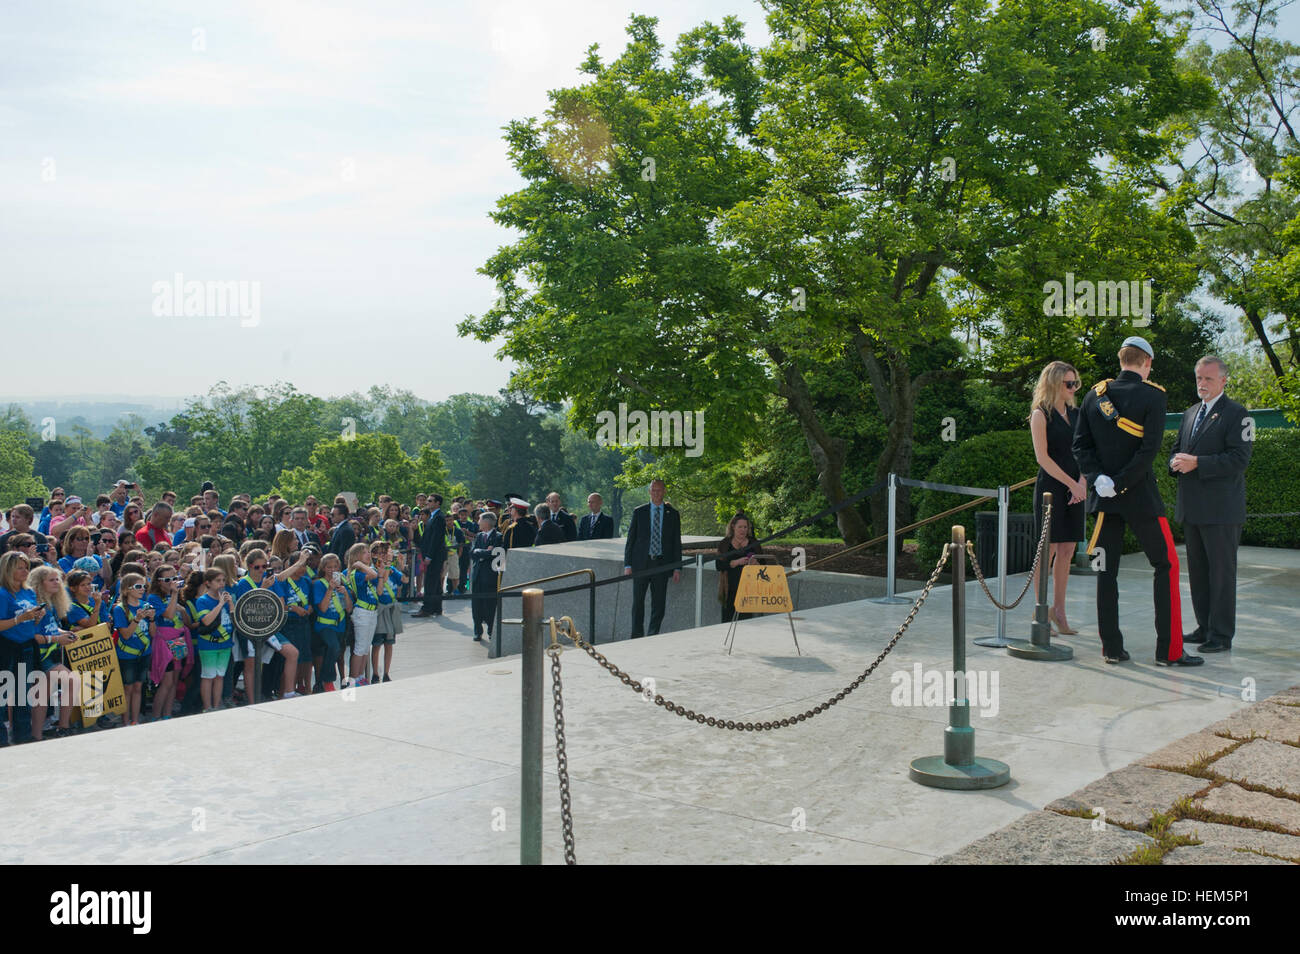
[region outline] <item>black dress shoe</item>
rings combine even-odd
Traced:
[[[1122,662],[1129,661],[1131,658],[1130,654],[1124,650],[1120,650],[1116,656],[1103,655],[1104,662],[1111,664],[1115,664]]]
[[[1184,644],[1190,644],[1197,645],[1205,643],[1209,637],[1203,634],[1193,633],[1184,635],[1182,640]]]
[[[1208,653],[1227,652],[1231,651],[1231,645],[1216,641],[1209,641],[1200,646],[1201,653]]]
[[[1184,653],[1180,658],[1175,660],[1163,660],[1157,659],[1156,663],[1166,666],[1180,666],[1185,667],[1198,666],[1204,664],[1204,658]]]
[[[428,617],[436,614],[428,612],[424,610],[421,610],[411,615],[414,618],[419,618]]]

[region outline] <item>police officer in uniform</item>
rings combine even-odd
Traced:
[[[1126,525],[1132,529],[1153,569],[1157,662],[1164,665],[1197,666],[1205,661],[1183,651],[1178,557],[1153,472],[1153,463],[1163,436],[1167,399],[1163,388],[1148,380],[1154,357],[1152,346],[1142,337],[1132,336],[1124,340],[1118,355],[1122,369],[1117,377],[1100,382],[1084,398],[1075,431],[1072,450],[1090,486],[1086,510],[1097,518],[1087,552],[1102,549],[1102,566],[1097,585],[1097,611],[1103,658],[1109,664],[1128,660],[1119,621],[1117,577]]]

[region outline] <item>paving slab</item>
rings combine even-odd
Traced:
[[[1046,806],[1047,811],[1062,812],[1103,810],[1106,820],[1117,824],[1145,826],[1149,823],[1153,812],[1164,812],[1181,798],[1189,796],[1205,787],[1205,781],[1193,777],[1137,765],[1132,765],[1111,773],[1067,797],[1056,800]]]
[[[1228,816],[1250,819],[1278,826],[1295,835],[1300,835],[1300,802],[1276,797],[1266,793],[1250,791],[1232,783],[1227,783],[1210,790],[1197,804],[1209,811]]]
[[[1245,744],[1212,764],[1213,771],[1232,779],[1288,792],[1300,798],[1300,747],[1267,740],[1257,740]]]
[[[1009,826],[935,862],[941,865],[968,864],[1109,864],[1154,841],[1145,835],[1108,825],[1098,830],[1090,820],[1060,815],[1052,812],[1038,811],[1024,816]]]
[[[1237,738],[1250,738],[1252,733],[1272,739],[1300,744],[1300,707],[1279,705],[1270,701],[1244,709],[1208,727],[1206,732],[1225,732]]]
[[[1248,851],[1235,849],[1221,845],[1203,845],[1201,846],[1184,846],[1176,848],[1166,853],[1161,860],[1161,865],[1289,865],[1289,862]]]
[[[1228,739],[1206,730],[1202,730],[1175,741],[1149,754],[1141,760],[1141,764],[1150,767],[1188,767],[1205,756],[1213,757],[1238,745],[1234,740]]]
[[[1241,827],[1189,820],[1174,822],[1170,829],[1173,834],[1193,836],[1207,845],[1216,845],[1232,848],[1245,848],[1264,851],[1285,857],[1300,859],[1300,837]]]

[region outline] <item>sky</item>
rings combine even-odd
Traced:
[[[512,120],[542,115],[550,89],[579,84],[578,65],[593,42],[608,60],[621,51],[630,14],[657,16],[665,43],[706,19],[741,16],[758,44],[768,37],[760,6],[751,0],[517,0],[471,4],[393,0],[264,0],[6,3],[0,37],[0,323],[27,336],[40,361],[7,361],[2,396],[107,394],[176,397],[203,393],[220,379],[236,386],[285,380],[322,397],[388,384],[433,401],[461,392],[494,393],[507,383],[510,367],[495,356],[498,345],[457,337],[457,322],[490,306],[494,286],[475,270],[513,236],[487,218],[497,199],[523,185],[508,162],[501,128]],[[57,358],[94,363],[105,372],[73,384]],[[239,282],[223,317],[213,283]],[[189,282],[200,282],[202,308],[186,310]]]
[[[501,131],[510,120],[542,115],[548,90],[583,82],[576,68],[593,42],[608,60],[621,51],[630,14],[656,15],[666,46],[690,27],[731,14],[747,24],[751,44],[762,45],[769,37],[757,0],[482,0],[473,4],[403,0],[44,1],[5,6],[0,39],[0,328],[25,335],[39,361],[7,361],[0,399],[108,394],[176,400],[205,392],[220,379],[237,386],[287,381],[310,393],[331,397],[383,383],[433,401],[461,392],[494,393],[507,383],[510,367],[495,356],[498,345],[458,337],[456,323],[490,306],[493,284],[475,270],[514,236],[487,218],[497,199],[522,185],[508,161]],[[228,282],[242,297],[220,315],[217,284]],[[1300,35],[1300,9],[1284,11],[1282,35]],[[95,375],[64,374],[69,360],[96,366]],[[188,282],[202,292],[187,309]]]

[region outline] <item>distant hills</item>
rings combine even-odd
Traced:
[[[91,430],[97,438],[105,438],[122,417],[132,414],[139,415],[147,426],[167,421],[185,406],[186,398],[120,395],[76,395],[64,400],[32,400],[27,396],[0,396],[0,409],[17,404],[39,430],[43,418],[53,417],[61,427],[79,423]]]

